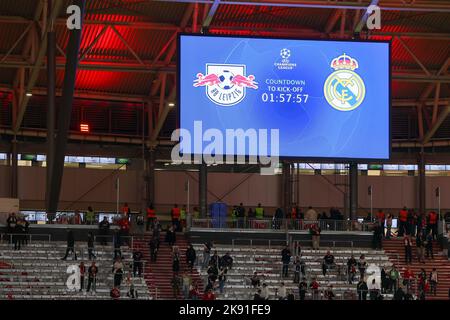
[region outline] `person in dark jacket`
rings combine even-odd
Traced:
[[[281,253],[282,259],[283,267],[282,271],[283,277],[288,277],[288,273],[289,265],[291,258],[291,253],[287,245],[282,251]]]
[[[142,252],[137,250],[133,252],[133,277],[136,277],[136,273],[138,273],[138,276],[141,277],[142,275],[143,267],[143,263],[142,258],[143,260],[143,256]]]
[[[306,278],[303,278],[301,282],[299,284],[299,294],[300,300],[305,300],[305,296],[308,288],[308,285],[306,281]]]
[[[102,220],[99,224],[99,237],[101,245],[107,246],[107,238],[109,234],[110,224],[106,216],[105,218],[104,216],[103,221]]]
[[[157,239],[154,237],[152,237],[149,242],[149,243],[150,256],[151,262],[156,262],[157,258],[158,247],[157,243]]]
[[[74,236],[72,230],[68,229],[67,232],[67,247],[65,255],[61,260],[66,260],[69,253],[70,252],[74,253],[73,254],[73,259],[76,260],[77,260],[77,256],[75,250],[75,241]]]
[[[365,279],[360,279],[360,280],[357,285],[357,292],[359,300],[367,300],[368,288],[367,283],[363,280]]]
[[[121,249],[122,241],[120,233],[116,230],[113,237],[114,254],[114,258],[112,259],[116,260],[117,257],[122,257],[121,253]]]
[[[400,286],[395,292],[393,298],[393,300],[404,300],[405,298],[405,294],[402,288]]]
[[[172,226],[168,228],[166,233],[166,237],[165,239],[167,243],[171,246],[173,246],[175,244],[176,240],[176,235],[173,227]]]
[[[196,260],[196,252],[191,243],[186,251],[186,263],[187,263],[190,270],[192,272],[194,264]]]
[[[93,253],[94,247],[94,237],[91,231],[90,233],[89,231],[88,236],[87,244],[88,246],[88,259],[91,260],[96,259],[96,255]]]
[[[431,255],[431,259],[434,259],[433,250],[433,238],[432,231],[431,231],[427,234],[426,239],[425,245],[426,251],[426,256],[427,260]]]

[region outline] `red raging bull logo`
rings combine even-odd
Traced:
[[[235,105],[242,101],[245,97],[247,88],[258,89],[257,83],[254,75],[246,76],[246,65],[224,64],[206,64],[206,74],[198,73],[193,85],[195,87],[205,87],[207,97],[215,104],[223,106],[230,106]]]

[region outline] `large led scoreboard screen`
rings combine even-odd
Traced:
[[[204,132],[209,129],[219,130],[225,136],[226,130],[265,130],[278,129],[279,153],[281,157],[359,159],[389,159],[390,153],[390,42],[273,39],[269,38],[190,35],[180,34],[179,38],[178,89],[180,116],[180,128],[193,132],[200,129]],[[236,148],[222,154],[254,155],[260,152],[250,147],[240,151]],[[202,147],[208,146],[207,140]],[[268,139],[270,145],[273,141]]]

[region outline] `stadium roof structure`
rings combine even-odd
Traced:
[[[354,38],[392,40],[392,135],[394,147],[450,146],[450,99],[449,91],[450,75],[448,71],[450,62],[450,1],[438,0],[423,1],[419,0],[266,0],[200,0],[87,0],[82,32],[71,124],[71,139],[136,144],[142,144],[143,137],[149,145],[165,143],[178,122],[176,108],[171,104],[176,98],[176,38],[178,32],[306,38],[341,39]],[[54,26],[57,38],[57,71],[56,76],[57,96],[61,95],[69,31],[66,27],[67,16],[65,9],[73,2],[68,0],[53,0],[53,10],[48,10],[47,0],[0,0],[0,134],[15,135],[24,139],[45,138],[46,118],[46,65],[47,31]],[[381,7],[381,30],[369,30],[365,27],[366,9],[371,3]],[[80,134],[79,127],[82,122],[90,123],[90,135]]]

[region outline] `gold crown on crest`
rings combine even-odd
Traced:
[[[330,67],[336,70],[354,70],[359,67],[358,66],[358,62],[353,58],[349,56],[344,53],[344,54],[339,56],[332,60]]]

